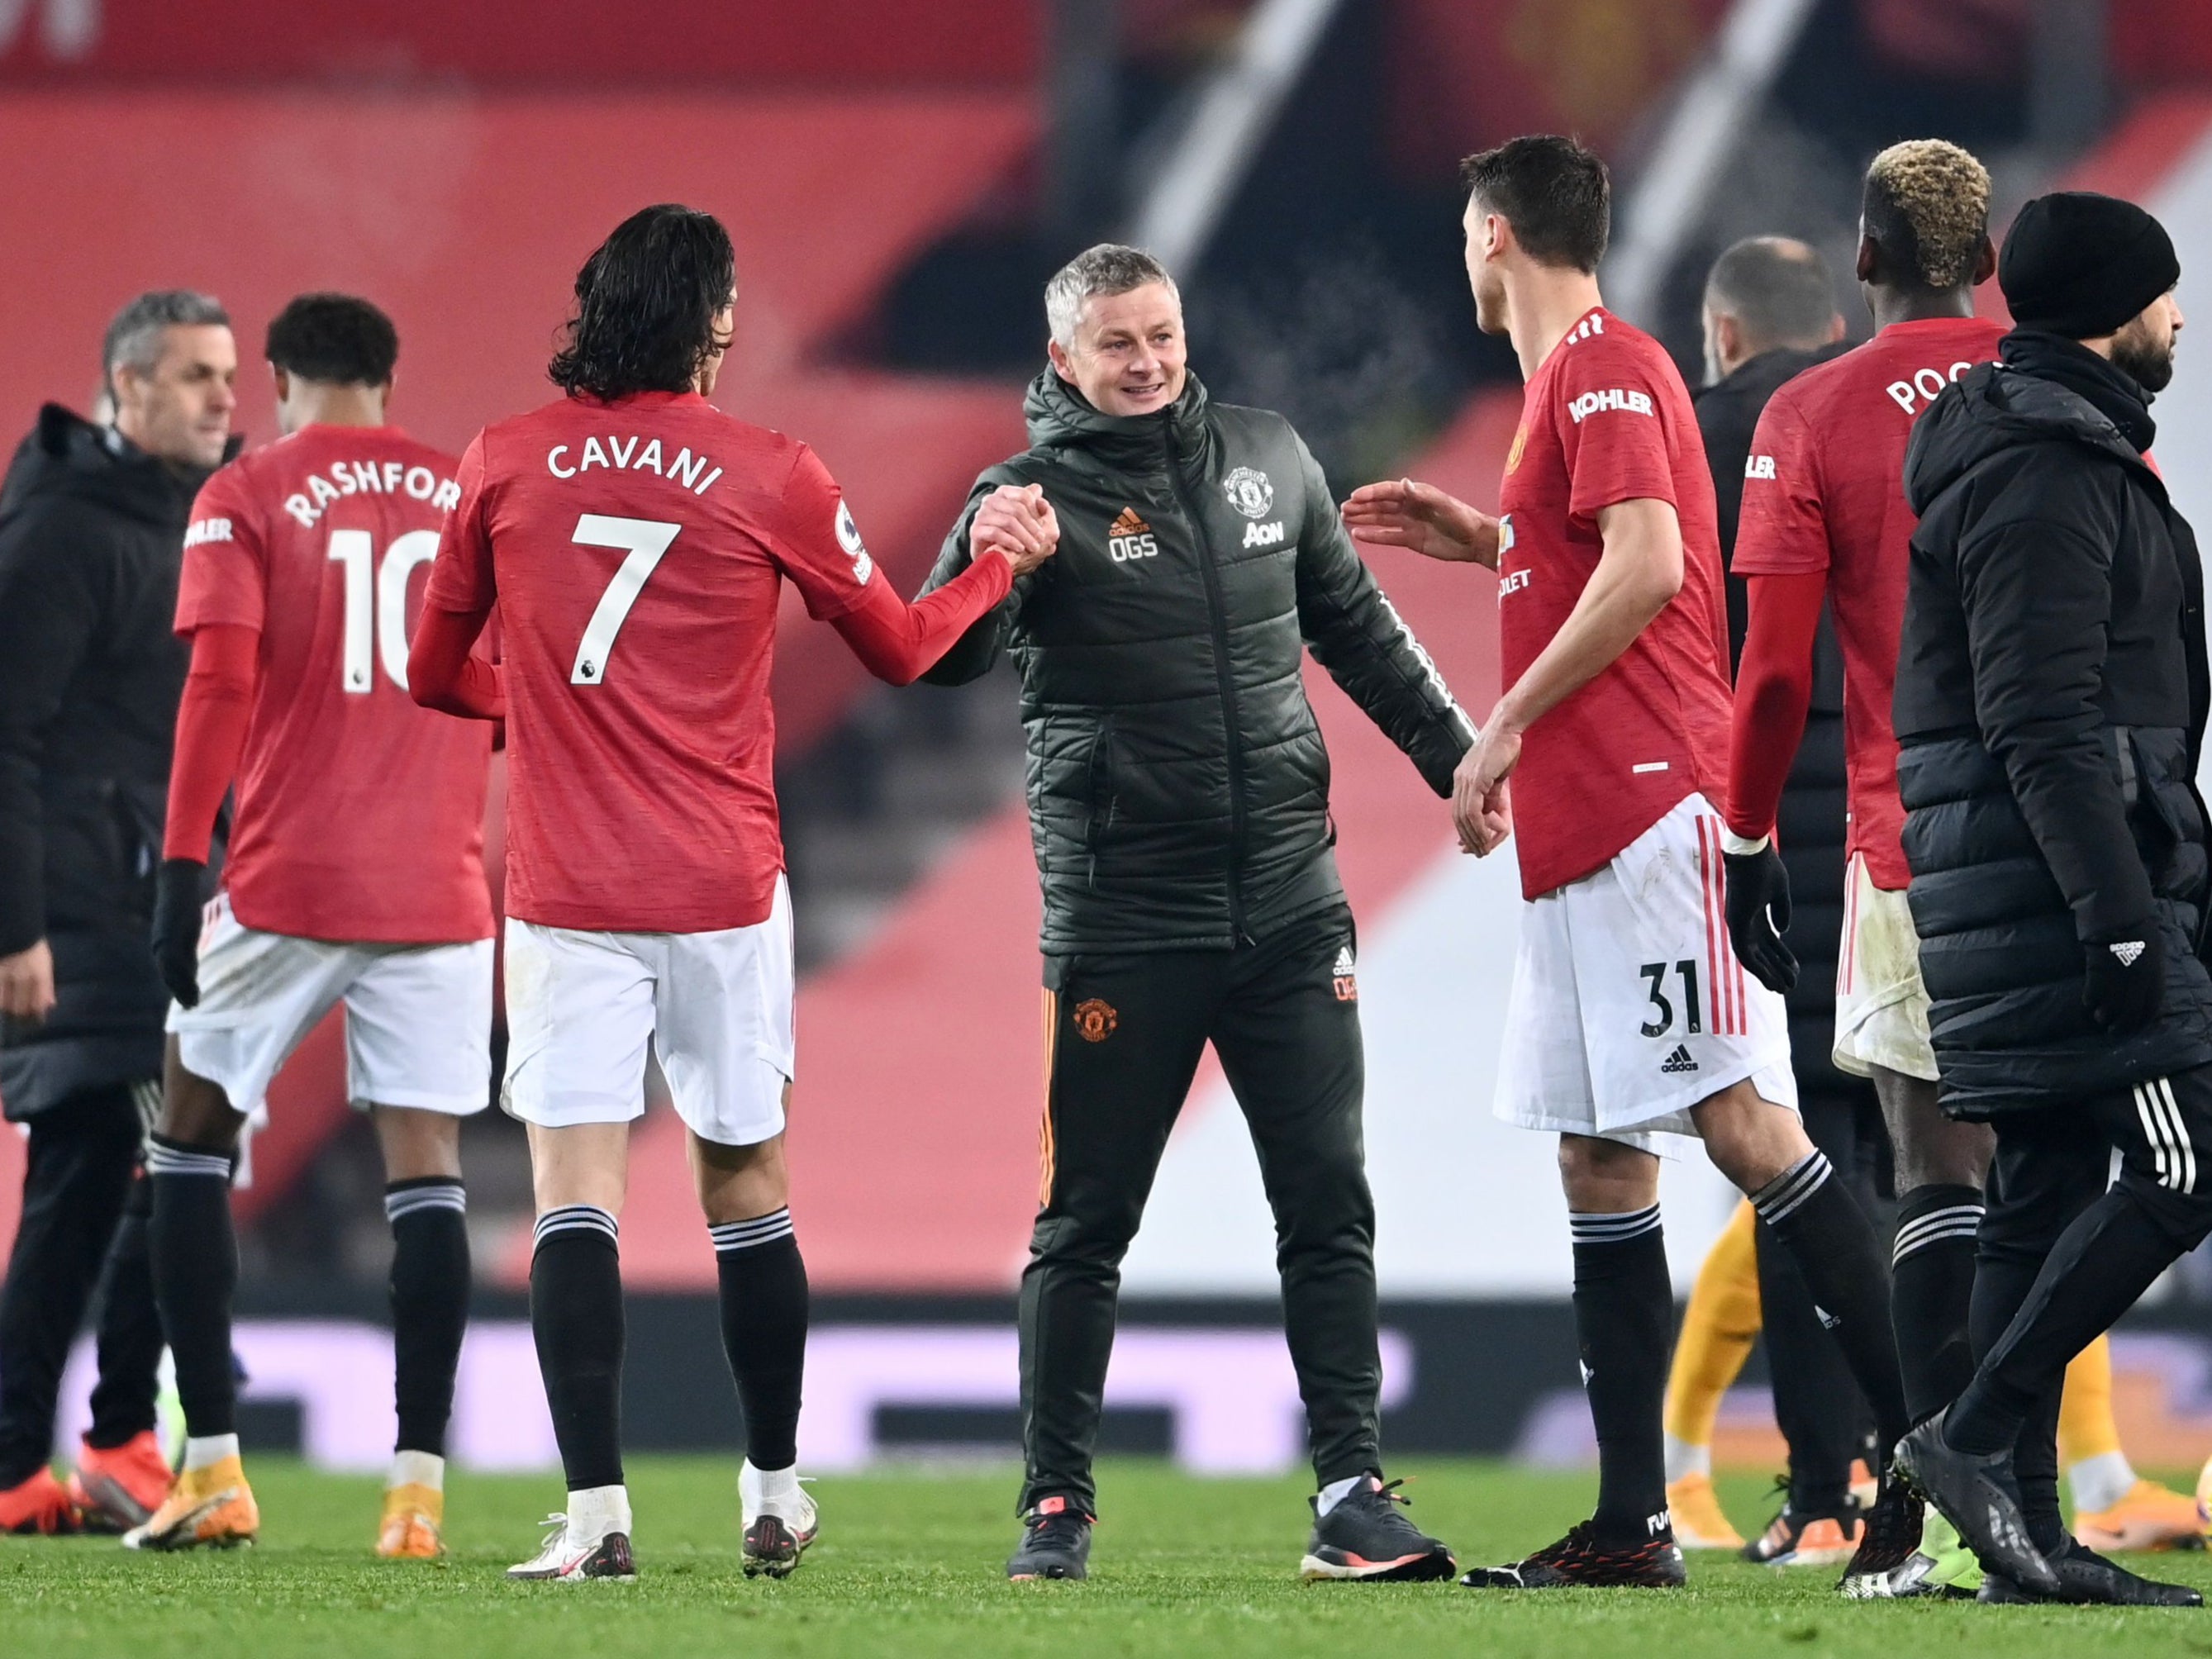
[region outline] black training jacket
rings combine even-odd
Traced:
[[[1048,956],[1096,950],[1226,949],[1344,899],[1331,849],[1328,757],[1300,677],[1306,647],[1443,795],[1472,727],[1352,547],[1320,468],[1286,421],[1267,411],[1211,404],[1195,375],[1170,410],[1133,419],[1102,415],[1048,368],[1032,383],[1024,404],[1031,448],[981,475],[924,590],[946,582],[969,564],[968,526],[981,500],[1000,484],[1042,483],[1060,522],[1059,552],[966,634],[926,678],[946,684],[976,678],[1008,649],[1020,667],[1032,836],[1043,889],[1042,947]]]
[[[0,490],[0,954],[11,954],[46,938],[54,957],[58,1004],[42,1025],[13,1024],[0,1036],[0,1091],[9,1118],[24,1118],[76,1090],[159,1076],[167,1000],[148,946],[154,873],[161,856],[172,740],[188,653],[173,632],[182,540],[191,503],[207,471],[177,470],[57,405],[47,404],[16,452]]]
[[[2208,882],[2206,816],[2193,782],[2208,706],[2202,573],[2194,538],[2141,453],[2152,428],[2135,382],[2073,343],[2015,331],[1998,363],[1976,367],[1939,396],[1916,427],[1905,466],[1908,502],[1917,514],[1894,708],[1914,912],[1946,1109],[1974,1118],[2105,1092],[2212,1060],[2212,981],[2198,956]],[[2168,959],[2164,1012],[2145,1032],[2117,1040],[2089,1021],[2082,1003],[2082,943],[2139,939],[2152,927],[2162,933]]]

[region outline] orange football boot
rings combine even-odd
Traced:
[[[433,1559],[445,1554],[441,1534],[443,1494],[441,1490],[416,1482],[387,1488],[384,1494],[382,1516],[375,1554],[385,1559]]]
[[[68,1491],[48,1468],[42,1467],[17,1485],[0,1492],[0,1533],[51,1535],[82,1531],[82,1517]]]
[[[1683,1549],[1741,1550],[1745,1541],[1723,1512],[1711,1476],[1698,1471],[1668,1484],[1666,1492],[1676,1542]]]
[[[101,1449],[81,1442],[77,1467],[67,1483],[71,1500],[83,1514],[87,1530],[120,1533],[144,1523],[160,1506],[168,1492],[174,1476],[157,1433],[147,1430],[117,1448]]]
[[[2075,1515],[2074,1528],[2076,1537],[2092,1550],[2105,1553],[2203,1547],[2206,1525],[2197,1499],[2140,1478],[2120,1501],[2106,1510]]]
[[[258,1510],[244,1474],[240,1458],[233,1455],[200,1469],[179,1472],[162,1504],[145,1523],[124,1534],[125,1547],[166,1551],[251,1545],[258,1532]]]

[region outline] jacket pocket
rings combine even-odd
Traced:
[[[1113,714],[1103,714],[1091,738],[1091,749],[1084,758],[1084,793],[1091,800],[1091,813],[1084,823],[1084,847],[1095,856],[1113,831],[1120,799],[1113,735]]]

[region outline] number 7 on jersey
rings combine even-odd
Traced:
[[[627,555],[603,593],[583,632],[571,675],[571,684],[601,684],[614,642],[641,589],[682,528],[674,523],[585,514],[580,519],[571,541],[579,544],[627,550]]]

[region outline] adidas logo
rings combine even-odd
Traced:
[[[1337,975],[1348,975],[1355,971],[1354,954],[1351,946],[1347,944],[1340,948],[1335,957],[1333,973]]]
[[[2131,967],[2142,955],[2146,948],[2145,941],[2129,941],[2112,944],[2107,947],[2123,967]]]
[[[1348,943],[1340,948],[1333,967],[1333,984],[1335,996],[1340,1001],[1351,1002],[1358,1000],[1355,972],[1354,952]]]
[[[1156,538],[1148,525],[1132,507],[1125,507],[1108,528],[1108,550],[1109,557],[1114,562],[1120,563],[1156,556],[1158,550]]]
[[[1815,1303],[1814,1309],[1817,1319],[1825,1329],[1834,1330],[1840,1325],[1841,1321]]]
[[[1678,1044],[1673,1051],[1662,1062],[1660,1068],[1662,1073],[1685,1073],[1696,1072],[1700,1068],[1685,1044]]]

